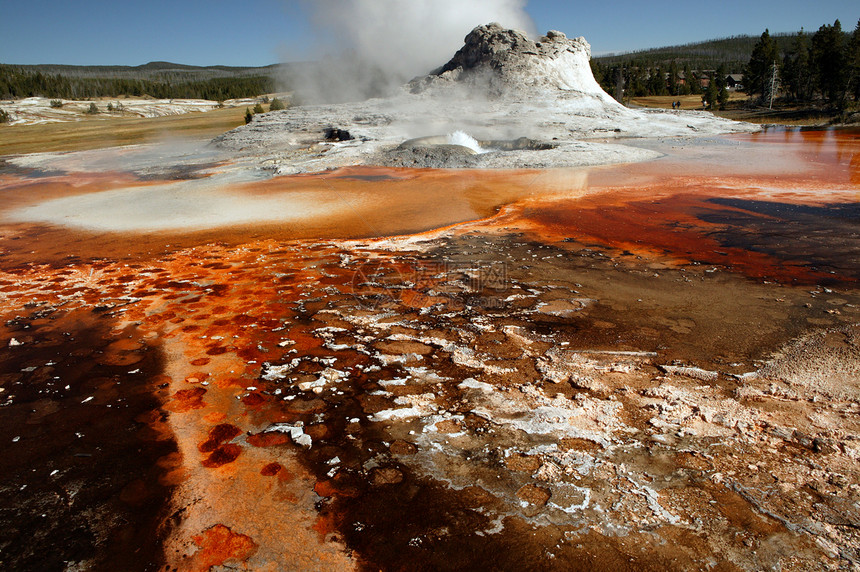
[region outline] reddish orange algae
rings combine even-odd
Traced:
[[[566,239],[611,248],[650,258],[656,257],[682,264],[692,262],[724,266],[754,278],[799,283],[814,283],[823,279],[857,279],[850,277],[827,275],[810,268],[802,253],[794,260],[779,259],[767,253],[739,245],[726,245],[715,238],[727,229],[726,222],[708,222],[709,215],[735,214],[761,220],[770,218],[777,225],[779,218],[760,212],[748,212],[727,202],[754,201],[779,205],[823,206],[857,203],[860,198],[860,140],[854,132],[777,130],[735,137],[739,140],[767,143],[778,166],[783,164],[777,158],[784,157],[796,169],[785,172],[768,164],[768,155],[762,155],[753,167],[740,167],[737,172],[725,164],[705,165],[680,159],[671,159],[594,171],[589,174],[588,194],[574,197],[553,196],[528,199],[508,206],[500,216],[472,227],[498,231],[499,227],[527,230],[535,240],[562,245]],[[787,226],[785,232],[796,232]]]
[[[361,294],[387,295],[386,287],[357,284],[355,268],[338,263],[343,251],[335,241],[313,245],[282,230],[271,235],[253,227],[212,233],[112,237],[106,245],[98,235],[12,224],[0,238],[7,257],[0,269],[1,317],[7,320],[28,303],[99,308],[129,323],[136,322],[142,332],[183,350],[171,356],[170,393],[164,408],[194,427],[196,456],[181,463],[226,471],[252,499],[260,478],[276,476],[284,498],[295,501],[300,481],[293,481],[296,467],[285,467],[283,458],[262,464],[249,451],[288,446],[291,440],[284,432],[248,432],[266,422],[291,422],[323,404],[276,402],[256,388],[263,362],[281,363],[290,352],[325,357],[323,341],[301,322],[295,306],[315,290],[332,286],[345,293],[361,287]],[[738,209],[711,201],[714,197],[761,198],[763,188],[777,201],[817,205],[834,199],[834,195],[816,194],[819,189],[842,184],[855,191],[835,196],[835,202],[855,200],[860,170],[857,138],[801,132],[802,141],[811,145],[807,159],[818,165],[813,172],[783,175],[728,175],[692,172],[690,165],[653,163],[625,168],[622,178],[639,177],[643,184],[620,184],[613,174],[596,173],[585,196],[566,197],[557,193],[528,199],[521,196],[523,181],[535,173],[459,173],[381,169],[344,169],[321,176],[295,177],[303,183],[313,182],[347,192],[368,192],[380,183],[366,178],[387,177],[399,187],[399,197],[421,192],[427,184],[464,187],[474,209],[467,213],[442,213],[434,225],[493,215],[495,203],[480,204],[482,195],[517,198],[495,217],[463,227],[462,232],[479,230],[500,233],[523,229],[535,240],[562,245],[569,239],[678,263],[697,262],[725,266],[757,279],[815,282],[823,276],[802,263],[777,259],[770,254],[722,244],[713,235],[725,226],[702,219],[702,213]],[[255,540],[218,523],[193,538],[198,548],[188,563],[193,571],[248,560],[258,548]],[[26,184],[11,178],[0,179],[0,191],[26,190],[28,195],[10,194],[15,204],[133,184],[120,174],[88,177],[70,176]],[[340,474],[312,485],[320,497],[356,496],[357,488]],[[399,293],[403,305],[417,309],[452,300],[408,289]],[[413,197],[380,228],[402,230],[402,217],[414,215],[427,204]],[[338,529],[338,515],[329,512],[319,516],[313,528],[322,539]],[[285,183],[281,178],[242,187],[236,192],[260,194]],[[382,253],[373,253],[389,268],[409,276],[416,271]],[[326,221],[312,231],[343,237],[341,221]],[[146,494],[132,483],[123,494],[132,500]],[[343,360],[341,368],[366,363],[360,354]],[[758,134],[750,139],[778,140],[783,134]],[[326,427],[307,427],[318,439]],[[367,234],[353,226],[346,235]],[[30,256],[33,244],[47,247]],[[163,462],[176,469],[176,457]],[[131,346],[123,358],[134,359]],[[831,169],[834,161],[848,169]],[[64,261],[62,252],[78,256]],[[242,471],[242,464],[253,465],[253,470]],[[239,443],[250,445],[247,454]]]
[[[200,549],[195,554],[187,569],[195,571],[206,571],[215,566],[220,566],[230,562],[243,562],[253,555],[258,548],[255,542],[248,536],[234,532],[229,528],[221,524],[217,524],[207,529],[193,539]]]

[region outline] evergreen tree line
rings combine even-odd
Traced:
[[[255,97],[261,94],[276,91],[275,81],[268,76],[228,77],[173,82],[147,79],[74,77],[34,72],[7,65],[0,65],[0,99],[13,99],[38,96],[53,98],[78,100],[98,97],[149,96],[161,99],[205,99],[217,101],[239,98]]]
[[[734,73],[740,73],[749,58],[758,37],[744,35],[673,46],[656,48],[624,54],[610,54],[594,57],[602,66],[609,67],[619,64],[629,64],[634,61],[639,67],[650,68],[662,67],[667,68],[672,61],[681,67],[687,65],[694,70],[714,70],[724,63]],[[780,49],[786,49],[792,40],[794,34],[787,33],[772,35],[773,40]]]
[[[688,62],[681,66],[673,60],[666,66],[649,66],[645,61],[634,59],[627,62],[607,65],[593,59],[591,65],[594,77],[605,91],[619,100],[630,97],[661,96],[703,95],[709,104],[724,105],[728,100],[728,86],[726,80],[730,73],[736,73],[724,63],[719,64],[716,70],[693,70]]]
[[[745,72],[746,92],[764,102],[768,102],[780,97],[792,102],[808,103],[820,98],[838,109],[844,109],[848,102],[860,100],[860,19],[851,35],[844,33],[838,19],[832,25],[824,25],[816,32],[810,36],[801,30],[786,49],[780,49],[766,29],[754,47]]]
[[[95,66],[51,64],[25,65],[15,65],[15,67],[27,72],[60,75],[68,77],[142,79],[146,80],[179,82],[180,81],[203,80],[225,77],[242,77],[271,75],[281,65],[276,65],[260,67],[242,67],[212,66],[204,67],[164,62],[151,62],[146,64],[137,66]]]
[[[821,98],[832,105],[842,108],[850,101],[860,99],[860,20],[853,33],[844,33],[838,20],[832,25],[824,25],[811,37],[802,30],[796,34],[770,35],[767,29],[758,40],[747,36],[634,53],[626,56],[605,56],[592,59],[591,64],[595,78],[604,90],[618,99],[643,96],[666,95],[674,96],[700,94],[711,105],[723,106],[728,99],[726,79],[729,74],[743,74],[744,91],[760,102],[767,103],[779,96],[790,101],[808,103]]]

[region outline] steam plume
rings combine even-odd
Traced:
[[[305,0],[304,4],[311,17],[320,45],[336,48],[335,55],[289,79],[300,100],[307,102],[328,102],[354,100],[383,95],[416,76],[425,74],[446,63],[461,46],[464,38],[474,27],[496,21],[506,27],[522,30],[530,34],[534,32],[534,24],[524,9],[528,0],[375,0]]]

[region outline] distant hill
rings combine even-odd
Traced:
[[[600,55],[592,58],[602,65],[609,66],[622,63],[637,62],[644,67],[667,67],[674,60],[681,68],[687,63],[691,69],[714,70],[724,63],[731,73],[740,73],[749,60],[754,46],[761,35],[739,35],[680,45],[655,48],[624,53]],[[771,34],[771,38],[775,41],[781,52],[788,49],[797,32]]]
[[[218,78],[228,78],[266,76],[278,73],[292,64],[275,64],[261,67],[201,66],[197,66],[160,61],[134,66],[87,66],[52,64],[28,65],[8,65],[24,72],[39,73],[46,75],[59,75],[72,78],[98,78],[148,80],[206,80]]]
[[[0,64],[0,99],[15,99],[36,96],[64,99],[84,99],[96,97],[118,97],[124,95],[140,96],[147,95],[159,98],[199,98],[217,100],[251,97],[273,92],[289,90],[289,78],[309,63],[275,64],[261,67],[195,66],[159,61],[136,66],[85,66],[50,64],[34,65],[18,65]]]

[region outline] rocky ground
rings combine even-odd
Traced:
[[[350,234],[344,218],[333,227],[222,226],[213,231],[112,231],[9,216],[68,193],[93,198],[132,184],[129,174],[70,175],[61,168],[93,163],[93,154],[55,158],[55,169],[4,175],[2,247],[2,395],[10,461],[3,470],[4,525],[0,561],[19,570],[89,569],[125,563],[129,569],[239,567],[258,569],[460,569],[495,562],[499,569],[792,570],[850,569],[858,563],[858,388],[860,384],[858,257],[851,199],[856,138],[777,133],[747,148],[726,176],[726,158],[738,154],[735,142],[676,150],[681,158],[588,172],[453,172],[359,169],[288,179],[306,186],[317,179],[333,195],[379,192],[371,202],[424,188],[432,204],[506,203],[494,216],[440,231],[368,240],[302,237],[304,232]],[[233,193],[291,196],[295,191],[283,177]],[[143,153],[139,188],[156,188],[150,153]],[[386,206],[372,223],[402,225],[403,214]],[[206,161],[177,175],[193,183],[213,169]],[[517,177],[545,193],[517,190]],[[772,158],[765,168],[752,150]]]
[[[97,263],[89,274],[75,264],[3,273],[2,286],[10,306],[4,333],[4,406],[32,427],[77,409],[96,413],[109,425],[129,406],[122,387],[157,387],[162,410],[136,412],[137,422],[158,423],[168,441],[161,444],[163,476],[156,482],[121,477],[114,499],[120,508],[155,499],[160,485],[172,490],[168,521],[142,527],[165,535],[166,561],[188,571],[239,560],[252,567],[343,568],[346,554],[360,567],[442,569],[478,566],[492,556],[501,568],[576,569],[593,566],[683,570],[695,568],[819,570],[857,562],[857,423],[860,353],[856,324],[860,300],[854,288],[763,284],[710,267],[649,263],[579,243],[543,244],[525,234],[468,232],[409,245],[317,242],[314,246],[269,242],[178,251],[141,264]],[[122,459],[87,429],[72,422],[70,451],[54,453],[39,477],[70,493],[66,511],[95,508],[76,493],[93,475],[77,468]],[[101,354],[101,382],[79,387],[69,373],[70,364],[100,351],[72,321],[76,311],[113,330],[102,334],[114,353]],[[116,525],[85,519],[80,552],[59,551],[60,557],[90,566],[111,555],[92,551],[89,534],[102,543],[117,535]],[[50,494],[24,472],[7,475],[8,506],[30,515],[17,488]],[[27,450],[42,437],[10,426],[13,450]],[[6,562],[24,564],[35,556],[5,544]],[[55,543],[75,534],[62,527],[39,533]],[[115,518],[124,509],[107,506],[96,513]],[[77,355],[66,336],[85,344]],[[57,511],[43,502],[40,508],[54,520]],[[33,541],[20,539],[17,545],[34,551]]]

